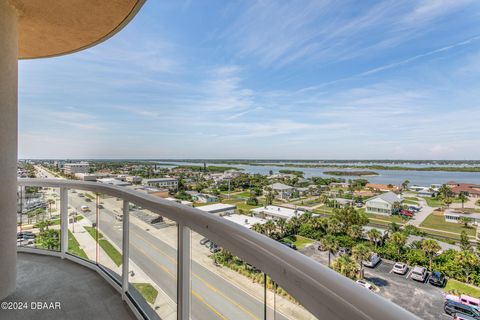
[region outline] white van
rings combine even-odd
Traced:
[[[362,262],[364,266],[370,267],[373,268],[381,261],[381,259],[376,253],[372,253],[369,259],[367,260]]]
[[[87,206],[81,206],[81,210],[82,212],[86,212],[90,211],[90,208]]]

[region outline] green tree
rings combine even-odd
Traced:
[[[367,235],[369,239],[376,248],[378,246],[378,242],[382,239],[382,235],[381,232],[374,228],[371,228],[367,233]]]
[[[276,224],[279,230],[282,237],[286,236],[285,235],[285,233],[287,222],[285,218],[280,218],[276,220]]]
[[[338,251],[339,247],[338,243],[336,239],[333,235],[327,235],[327,236],[321,239],[320,241],[320,245],[324,250],[328,251],[328,265],[330,268],[331,264],[331,257],[332,253],[334,255]]]
[[[438,252],[439,252],[441,248],[437,241],[436,241],[432,239],[426,239],[422,241],[422,250],[428,258],[429,260],[429,270],[432,271],[432,267],[433,259]]]
[[[48,199],[47,201],[49,208],[49,219],[51,219],[52,207],[53,204],[55,204],[55,200],[51,199]]]
[[[400,255],[406,242],[407,238],[403,233],[399,232],[396,232],[391,235],[389,240],[396,246],[397,250],[397,254]]]
[[[402,182],[401,187],[402,185],[402,190],[408,189],[407,188],[410,183],[410,181],[408,180],[404,180],[406,181]]]
[[[352,248],[352,257],[359,263],[360,269],[360,278],[363,278],[363,261],[370,258],[371,253],[370,249],[367,245],[360,243],[362,244],[358,244]]]
[[[333,270],[334,270],[343,275],[351,279],[356,279],[359,271],[359,267],[357,263],[349,256],[345,255],[339,257],[333,262],[332,266]]]
[[[458,196],[458,198],[461,202],[462,204],[462,212],[464,212],[464,205],[465,201],[469,200],[468,199],[468,195],[465,191],[461,191]]]
[[[480,264],[480,260],[478,256],[474,253],[470,251],[461,251],[456,254],[455,258],[455,262],[461,266],[461,270],[462,270],[465,276],[465,282],[470,283],[470,276],[479,265]]]
[[[464,251],[473,249],[472,248],[472,244],[471,244],[468,236],[465,230],[462,230],[461,234],[460,235],[460,248]]]
[[[269,191],[265,196],[265,205],[272,205],[273,201],[275,197],[274,193],[271,191]]]
[[[469,217],[462,217],[464,216],[460,217],[459,222],[463,224],[465,228],[468,228],[470,223],[473,220]]]

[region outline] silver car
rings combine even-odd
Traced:
[[[398,262],[393,266],[392,271],[397,274],[403,275],[407,272],[408,268],[406,264],[404,263],[400,263]]]
[[[411,278],[418,281],[424,282],[427,276],[427,272],[426,268],[418,266],[415,266],[411,274]]]

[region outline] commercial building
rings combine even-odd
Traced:
[[[163,188],[174,189],[176,190],[178,187],[178,180],[174,178],[154,178],[150,179],[144,179],[142,180],[142,184],[146,185],[146,186]]]
[[[295,216],[299,216],[298,215],[303,213],[302,211],[286,208],[277,206],[269,205],[267,206],[261,207],[253,209],[250,211],[254,214],[253,215],[264,219],[268,219],[283,218],[288,220]]]
[[[392,192],[387,192],[366,200],[366,212],[368,213],[386,215],[390,215],[394,213],[394,205],[397,201],[401,204],[404,200],[402,197]]]
[[[221,216],[234,214],[236,209],[236,205],[229,204],[217,203],[218,204],[214,204],[197,207],[196,208],[203,211],[213,214]]]
[[[89,165],[87,162],[81,162],[79,163],[65,163],[63,168],[65,174],[75,174],[80,173],[84,174],[89,173],[90,166]]]
[[[264,224],[268,220],[253,216],[249,216],[237,214],[232,214],[230,215],[226,215],[222,217],[226,219],[242,226],[250,229],[253,225],[258,224]]]

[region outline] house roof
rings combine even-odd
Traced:
[[[275,183],[268,186],[274,190],[289,190],[294,189],[294,187],[280,183]]]
[[[390,192],[387,192],[371,198],[366,201],[369,201],[379,199],[380,199],[389,203],[392,204],[395,202],[402,202],[404,199],[394,193],[389,191]]]
[[[209,205],[196,207],[197,209],[211,213],[213,213],[225,211],[229,210],[236,209],[236,205],[229,204],[217,203],[218,204],[213,204]]]
[[[451,190],[452,192],[457,194],[461,192],[466,192],[470,194],[480,194],[480,187],[479,185],[471,184],[467,184],[461,183],[456,186],[457,187],[452,187]]]

